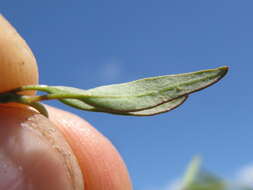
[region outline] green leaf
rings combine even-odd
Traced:
[[[30,106],[34,108],[38,111],[40,112],[38,113],[40,113],[46,117],[48,117],[49,116],[47,110],[44,105],[38,102],[27,103],[23,102],[19,102],[17,103],[22,103]]]
[[[66,104],[84,110],[100,112],[106,112],[115,114],[143,116],[148,115],[153,115],[169,111],[180,105],[185,101],[189,94],[198,91],[215,83],[221,79],[227,73],[228,67],[222,67],[214,69],[206,70],[183,74],[171,75],[147,78],[126,83],[103,86],[88,90],[83,90],[75,88],[62,86],[47,86],[43,85],[25,86],[15,90],[12,92],[16,92],[26,90],[37,90],[46,92],[50,94],[32,97],[27,97],[27,101],[34,102],[40,101],[42,100],[57,99]]]
[[[141,116],[150,116],[159,114],[167,112],[172,110],[176,108],[184,103],[188,97],[187,95],[182,97],[177,98],[165,103],[149,109],[139,111],[131,112],[126,112],[125,116],[126,115]]]
[[[141,116],[149,116],[158,114],[170,111],[174,109],[184,103],[187,98],[187,96],[183,96],[166,103],[157,106],[149,109],[133,112],[113,112],[113,110],[106,110],[99,108],[97,108],[86,103],[80,99],[68,99],[70,98],[63,99],[59,99],[61,102],[72,107],[77,108],[83,110],[98,112],[108,112],[114,114],[126,115]],[[87,91],[71,87],[59,86],[48,86],[42,85],[36,87],[36,90],[44,91],[45,92],[56,95],[57,94],[61,95],[66,94],[85,94],[86,92]]]
[[[176,98],[195,92],[211,85],[220,80],[227,72],[228,68],[226,67],[220,67],[220,68],[201,71],[190,73],[164,76],[148,78],[126,83],[99,87],[86,91],[87,96],[82,99],[82,100],[91,105],[101,108],[109,110],[115,110],[124,112],[128,112],[142,110],[154,107],[161,104],[168,102]]]
[[[201,160],[199,157],[195,157],[190,163],[186,171],[181,184],[181,188],[178,190],[227,190],[227,185],[225,181],[209,172],[205,170],[201,170],[200,164],[201,166]]]
[[[195,156],[189,164],[185,172],[182,183],[182,189],[187,189],[187,187],[188,187],[194,183],[194,181],[196,178],[200,170],[201,160],[202,159],[198,156]]]
[[[68,105],[79,109],[97,112],[105,112],[115,114],[125,115],[140,116],[150,116],[159,114],[167,112],[172,110],[181,105],[187,98],[187,96],[183,96],[183,97],[178,98],[171,101],[157,106],[149,109],[139,111],[131,112],[118,112],[111,110],[106,110],[101,108],[97,108],[89,105],[82,101],[77,99],[61,99],[60,101]]]

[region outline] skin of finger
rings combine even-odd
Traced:
[[[63,136],[59,131],[48,119],[34,111],[25,107],[6,106],[0,105],[0,189],[23,190],[54,190],[58,189],[65,190],[79,190],[84,189],[83,187],[82,174],[77,161],[71,149]]]
[[[77,158],[81,168],[83,175],[85,183],[85,190],[131,190],[132,186],[128,172],[124,162],[117,151],[108,139],[106,138],[94,128],[87,122],[79,117],[67,112],[51,107],[47,106],[49,113],[49,117],[52,122],[56,124],[62,132],[70,145]]]
[[[38,84],[38,70],[35,58],[31,50],[27,44],[21,36],[17,32],[13,26],[0,14],[0,73],[1,78],[0,83],[0,92],[4,92],[25,85]],[[27,91],[22,94],[34,94],[36,91]]]

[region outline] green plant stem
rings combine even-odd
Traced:
[[[91,97],[87,95],[88,96],[81,94],[83,95],[73,94],[46,94],[48,95],[34,96],[23,96],[22,99],[23,97],[26,101],[33,102],[37,102],[47,100],[64,99],[79,99],[87,97]]]

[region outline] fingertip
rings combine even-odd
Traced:
[[[0,69],[0,74],[1,78],[0,83],[0,92],[5,92],[22,86],[27,85],[37,84],[39,76],[36,60],[31,50],[28,45],[25,41],[18,33],[12,25],[1,15],[0,16]],[[35,94],[35,91],[27,91],[22,93],[26,95],[31,95]]]
[[[49,112],[50,120],[58,126],[60,130],[61,130],[76,156],[83,174],[85,185],[85,189],[90,190],[109,190],[131,190],[132,188],[131,181],[126,167],[124,162],[119,154],[109,140],[100,133],[86,121],[77,116],[67,112],[51,107],[47,107]]]

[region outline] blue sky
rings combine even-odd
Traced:
[[[82,112],[54,102],[50,104],[75,113],[86,119],[112,141],[122,155],[128,167],[136,190],[168,190],[167,184],[180,176],[189,161],[194,155],[199,154],[204,158],[204,167],[229,178],[234,178],[240,169],[253,163],[252,145],[253,133],[252,100],[253,90],[251,86],[253,63],[253,14],[252,9],[253,1],[217,0],[208,1],[198,0],[137,0],[81,1],[52,0],[37,1],[29,0],[19,1],[10,0],[1,2],[0,11],[17,29],[30,45],[38,61],[40,72],[40,84],[75,86],[84,89],[107,84],[125,82],[145,77],[188,72],[226,65],[230,66],[230,72],[221,82],[203,91],[192,95],[184,105],[172,112],[152,117],[135,117],[115,116],[107,114]]]

